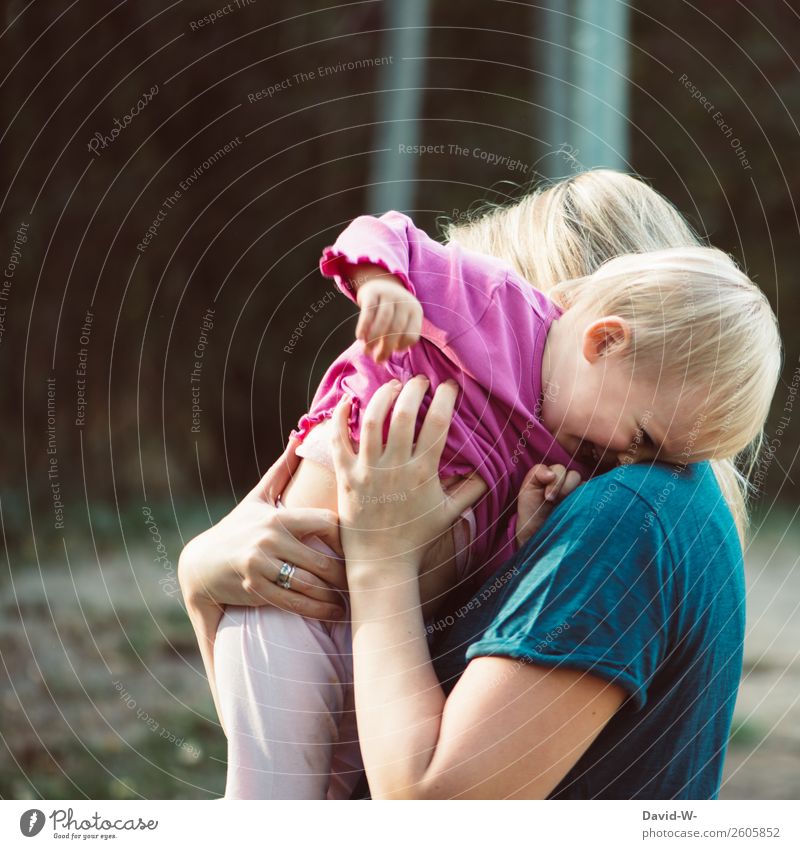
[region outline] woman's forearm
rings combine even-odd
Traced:
[[[417,570],[401,564],[382,563],[377,570],[374,563],[359,564],[348,562],[348,577],[352,615],[355,697],[360,742],[372,798],[414,798],[424,795],[424,777],[433,757],[439,737],[442,713],[446,699],[432,666],[421,608]]]
[[[224,608],[209,599],[196,599],[187,599],[187,612],[196,636],[215,707],[221,725],[225,731],[215,680],[214,659],[214,644],[219,623],[224,613]]]

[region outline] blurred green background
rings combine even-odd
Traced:
[[[4,417],[0,511],[7,569],[2,571],[0,796],[7,798],[211,798],[223,791],[225,750],[173,574],[183,543],[231,508],[274,460],[329,362],[353,338],[354,308],[342,298],[328,299],[292,345],[292,332],[331,285],[316,270],[320,252],[355,215],[401,207],[429,232],[482,200],[513,197],[538,178],[609,163],[639,174],[669,197],[715,245],[731,253],[767,293],[780,318],[786,348],[784,376],[768,431],[775,455],[765,464],[748,564],[751,603],[748,657],[723,796],[800,795],[798,569],[797,493],[793,478],[800,429],[795,417],[774,433],[800,377],[797,281],[800,4],[573,0],[559,3],[477,2],[230,3],[119,3],[3,2],[2,247],[5,281],[0,297],[0,393]],[[411,158],[398,152],[397,143],[435,145],[442,151]]]

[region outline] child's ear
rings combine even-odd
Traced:
[[[590,323],[584,330],[582,352],[587,361],[594,363],[601,357],[624,350],[631,342],[631,331],[629,323],[624,319],[618,316],[613,315],[603,317]]]

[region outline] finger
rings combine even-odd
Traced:
[[[393,350],[400,351],[408,347],[406,332],[412,317],[407,305],[401,305],[396,312],[395,317],[395,321],[392,336]]]
[[[275,463],[271,466],[258,483],[247,495],[244,500],[255,500],[275,504],[278,498],[285,488],[299,465],[301,458],[296,455],[296,449],[300,441],[296,439],[290,439],[284,451]]]
[[[441,478],[440,480],[443,488],[448,495],[466,476],[457,474]]]
[[[520,489],[520,494],[527,489],[541,489],[551,479],[541,480],[540,475],[547,473],[552,474],[548,466],[541,464],[537,464],[530,468],[524,477]]]
[[[376,344],[374,356],[376,362],[381,363],[387,360],[397,348],[397,336],[393,330],[389,332],[385,333]]]
[[[544,465],[537,465],[532,470],[531,479],[531,483],[535,484],[539,486],[544,486],[555,481],[556,475],[554,471],[548,466]]]
[[[268,579],[274,579],[275,575],[270,564],[278,561],[278,569],[281,562],[288,562],[316,576],[328,584],[344,590],[347,586],[344,560],[339,560],[332,556],[320,551],[307,542],[288,535],[271,544],[268,551],[269,557],[264,558],[265,566],[258,571],[265,571]]]
[[[385,453],[390,462],[404,463],[412,456],[415,426],[423,399],[430,385],[429,379],[423,375],[417,375],[404,385],[396,400],[392,415]]]
[[[412,309],[411,322],[406,330],[406,334],[409,338],[409,346],[413,345],[417,343],[421,337],[423,320],[423,312],[421,306],[417,306],[419,307]]]
[[[365,345],[365,353],[373,359],[377,363],[381,363],[387,358],[384,349],[386,338],[385,336],[380,336]]]
[[[367,335],[367,350],[373,353],[375,347],[390,326],[394,310],[394,303],[386,302],[382,298],[375,311],[374,316]]]
[[[324,602],[295,591],[291,589],[288,590],[266,580],[259,590],[259,596],[263,598],[263,602],[304,617],[321,621],[341,621],[345,613],[345,609],[341,598],[335,603]]]
[[[470,507],[488,490],[488,486],[484,480],[476,474],[473,474],[453,486],[448,494],[453,504],[454,510],[454,514],[453,519],[469,507]]]
[[[349,422],[352,399],[346,395],[341,398],[332,415],[331,453],[337,478],[341,478],[347,475],[357,460],[357,456],[350,441]]]
[[[576,489],[582,482],[581,475],[575,470],[571,470],[567,474],[559,495],[560,499],[564,499]]]
[[[389,349],[387,356],[394,352],[402,352],[412,346],[416,341],[411,333],[409,329],[413,320],[410,310],[409,305],[401,305],[395,315],[393,327],[390,334],[385,337],[385,341]]]
[[[355,331],[355,338],[359,340],[365,340],[366,330],[369,324],[370,320],[368,313],[369,311],[369,305],[365,302],[361,302],[359,316]]]
[[[277,515],[283,528],[295,539],[301,539],[312,535],[318,537],[341,556],[343,556],[339,535],[338,515],[334,511],[321,508],[308,508],[293,507],[282,509]]]
[[[403,350],[409,347],[411,343],[410,337],[406,334],[413,317],[411,304],[399,303],[395,310],[391,324],[384,336],[382,355],[384,359],[388,358],[392,353]]]
[[[391,406],[402,386],[399,381],[394,380],[380,386],[373,395],[368,404],[361,421],[360,445],[358,457],[361,462],[365,462],[369,466],[376,466],[383,452],[383,435],[384,423],[388,415]]]
[[[368,290],[362,291],[362,295],[359,300],[359,304],[361,308],[358,323],[356,329],[356,338],[366,342],[370,331],[370,327],[374,318],[375,312],[379,303],[379,299]]]
[[[554,502],[558,499],[558,495],[564,481],[565,475],[557,474],[556,479],[546,486],[544,494],[545,500],[549,502]]]
[[[291,590],[325,603],[336,605],[341,604],[341,596],[339,590],[301,567],[294,563],[295,569],[290,582]],[[266,580],[282,589],[286,589],[276,584],[283,562],[276,562],[271,565],[269,576]]]
[[[268,574],[257,573],[249,574],[242,579],[241,585],[247,597],[241,603],[257,606],[273,602],[276,597],[276,590],[286,592],[285,588],[276,583],[283,562],[270,563]],[[316,578],[312,574],[295,566],[291,581],[291,590],[326,604],[341,605],[342,601],[339,591]]]
[[[413,328],[415,319],[414,315],[416,311],[410,306],[406,306],[402,311],[402,315],[397,324],[397,331],[395,347],[399,352],[412,346],[416,341],[413,332]]]
[[[445,445],[458,393],[458,385],[452,380],[448,380],[437,387],[419,433],[417,444],[414,456],[424,456],[431,451],[430,460],[431,464],[438,464]]]
[[[566,469],[563,465],[557,464],[550,467],[556,477],[554,481],[547,486],[545,490],[545,499],[548,501],[555,501],[566,476]]]
[[[362,306],[359,316],[355,332],[355,338],[360,341],[364,341],[366,339],[366,335],[371,319],[368,313],[368,308]]]

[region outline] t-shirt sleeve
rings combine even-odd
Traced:
[[[333,279],[338,288],[354,302],[355,294],[346,272],[347,266],[368,263],[380,266],[398,277],[404,287],[421,302],[424,317],[423,335],[442,345],[447,345],[456,338],[475,328],[498,292],[507,283],[507,269],[498,260],[473,253],[467,253],[457,246],[440,244],[415,225],[409,217],[397,211],[389,211],[378,218],[370,216],[359,216],[350,223],[331,246],[325,248],[319,263],[323,275]]]
[[[497,602],[496,613],[481,637],[466,650],[467,661],[480,656],[506,656],[548,666],[582,670],[625,688],[637,710],[645,705],[649,685],[667,652],[673,582],[672,561],[663,528],[641,496],[605,475],[584,484],[554,512],[547,524],[521,549],[518,556],[519,574]]]

